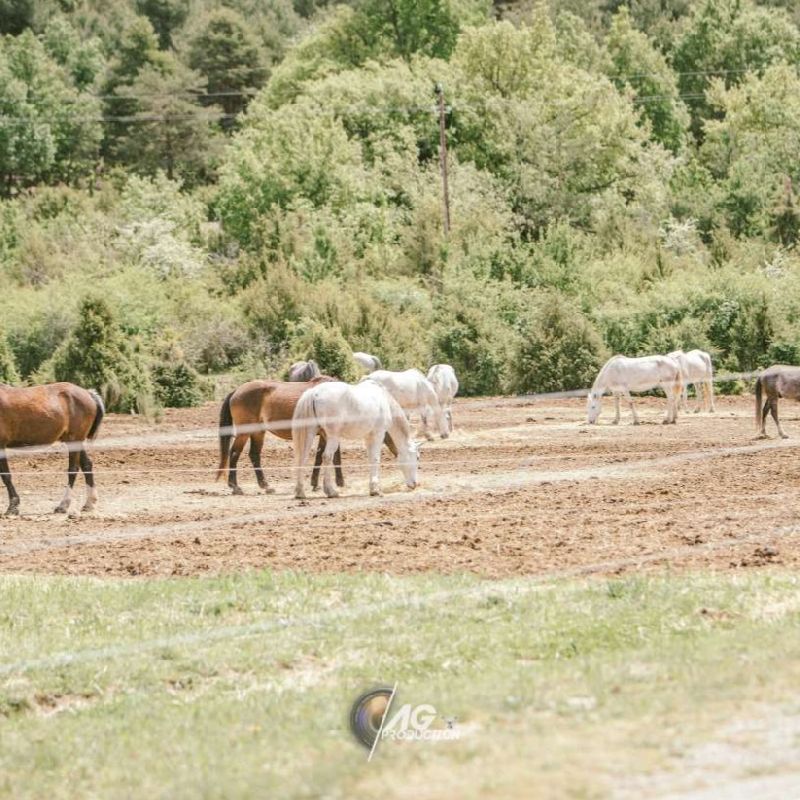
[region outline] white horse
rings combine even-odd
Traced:
[[[707,352],[697,349],[686,352],[679,350],[667,354],[678,362],[681,372],[683,386],[681,396],[681,407],[685,409],[688,405],[688,388],[690,384],[694,384],[698,405],[695,411],[704,410],[714,412],[713,367],[711,357]]]
[[[320,368],[315,360],[295,362],[290,368],[288,380],[291,382],[306,382],[321,375]]]
[[[606,391],[611,392],[615,400],[615,415],[614,424],[618,424],[620,417],[620,395],[624,396],[629,404],[632,413],[634,426],[640,423],[630,393],[632,391],[646,391],[658,386],[664,390],[667,398],[667,411],[663,424],[675,423],[682,386],[681,372],[677,362],[668,356],[657,355],[634,358],[618,355],[611,358],[600,371],[588,395],[588,424],[595,424],[601,412],[601,398]]]
[[[353,355],[354,360],[364,369],[369,372],[382,369],[382,363],[378,357],[364,352],[354,352]]]
[[[379,476],[381,447],[388,432],[397,450],[397,457],[408,487],[414,489],[417,484],[419,446],[411,437],[410,426],[400,406],[384,388],[377,383],[368,381],[353,385],[337,381],[322,383],[305,391],[296,405],[292,423],[292,436],[295,453],[296,479],[295,498],[305,498],[303,468],[310,455],[318,432],[323,431],[326,443],[322,458],[323,488],[327,497],[338,496],[333,480],[332,458],[342,439],[361,439],[365,441],[370,469],[369,494],[380,495]]]
[[[449,427],[436,393],[435,389],[420,371],[415,368],[399,372],[384,370],[377,370],[364,377],[362,381],[375,381],[384,387],[394,398],[406,413],[417,411],[420,415],[422,423],[422,431],[428,440],[433,440],[433,436],[428,429],[428,421],[431,414],[435,419],[435,423],[442,438],[446,439],[449,435]]]
[[[459,386],[454,369],[448,364],[436,364],[431,367],[427,375],[427,379],[434,388],[438,399],[444,411],[448,424],[449,431],[452,432],[453,428],[452,417],[452,402],[458,391]]]

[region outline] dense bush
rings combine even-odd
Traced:
[[[102,299],[90,297],[82,302],[79,311],[79,321],[69,337],[55,354],[53,362],[53,373],[56,380],[70,381],[89,389],[95,389],[100,392],[109,410],[126,412],[143,410],[151,401],[153,390],[149,374],[140,355],[134,352],[106,302]]]
[[[326,327],[312,320],[304,319],[295,327],[292,336],[291,351],[299,358],[316,361],[323,373],[347,382],[356,381],[358,374],[351,350],[338,327],[334,326]]]
[[[16,383],[19,379],[12,351],[6,338],[4,331],[0,328],[0,383],[12,384]]]
[[[170,347],[161,352],[152,368],[152,376],[156,399],[162,406],[181,408],[199,405],[208,395],[208,387],[200,375],[185,358],[179,347]]]

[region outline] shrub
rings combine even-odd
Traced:
[[[536,305],[522,328],[520,342],[514,363],[514,388],[520,392],[547,392],[582,388],[590,385],[607,356],[607,350],[600,335],[593,324],[560,295],[547,293]]]
[[[346,382],[352,382],[359,378],[352,351],[338,326],[326,326],[305,317],[294,330],[291,351],[296,357],[308,360],[312,359],[317,362],[323,374],[330,375]]]
[[[13,355],[4,332],[0,328],[0,383],[12,384],[17,382],[19,379]]]
[[[137,411],[142,412],[152,405],[153,389],[149,373],[140,354],[133,350],[116,321],[109,306],[102,298],[87,297],[80,305],[79,321],[69,337],[55,355],[53,362],[53,372],[56,380],[70,381],[85,387],[97,389],[102,395],[108,409],[112,411],[128,412]]]
[[[188,362],[179,348],[173,346],[165,349],[159,361],[154,366],[152,370],[155,393],[155,397],[162,406],[176,408],[193,407],[201,404],[208,394],[208,389],[200,375]]]

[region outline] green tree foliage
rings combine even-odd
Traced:
[[[767,69],[762,77],[749,76],[738,86],[725,90],[722,80],[714,83],[708,97],[718,111],[721,119],[709,121],[706,126],[706,140],[701,152],[705,163],[717,181],[718,203],[728,227],[738,236],[755,236],[770,230],[778,230],[778,237],[789,243],[793,240],[793,187],[800,179],[800,143],[794,133],[800,125],[800,80],[795,69],[787,66],[775,66]]]
[[[107,303],[99,298],[88,297],[80,304],[78,324],[54,357],[53,372],[56,380],[69,381],[88,388],[95,388],[101,393],[109,410],[124,412],[143,410],[152,394],[152,387],[149,374],[133,351]]]
[[[692,114],[692,130],[699,139],[702,134],[704,121],[713,117],[713,110],[706,97],[706,91],[715,78],[723,81],[727,87],[736,85],[751,71],[759,73],[769,65],[784,61],[795,64],[800,56],[800,32],[783,10],[762,8],[749,0],[706,0],[695,5],[681,37],[676,43],[672,58],[673,67],[679,75],[679,85]]]
[[[17,37],[0,38],[0,187],[7,193],[15,186],[60,180],[70,181],[91,171],[97,158],[102,133],[98,101],[87,93],[79,92],[73,84],[69,73],[52,59],[41,42],[29,30]]]
[[[677,80],[663,55],[655,48],[646,35],[633,27],[627,8],[623,6],[613,20],[607,42],[612,61],[612,79],[619,88],[630,87],[633,92],[643,119],[649,122],[653,138],[673,152],[677,152],[682,148],[688,121],[687,111],[680,98]]]
[[[190,0],[135,0],[136,11],[149,19],[159,38],[160,48],[165,49],[171,46],[174,31],[186,21],[190,8]]]
[[[215,123],[219,116],[219,107],[203,106],[199,100],[205,92],[205,80],[176,60],[170,59],[160,66],[144,66],[132,85],[118,87],[116,96],[130,101],[130,110],[125,127],[116,140],[115,151],[117,158],[135,165],[138,172],[152,175],[162,169],[170,180],[178,177],[190,184],[202,180],[212,171],[217,151],[217,132]]]
[[[189,51],[189,66],[205,79],[211,102],[221,106],[227,114],[237,114],[245,108],[252,94],[264,84],[267,76],[266,53],[250,30],[244,18],[232,9],[222,8],[209,13],[200,24],[197,34],[191,39]]]
[[[152,369],[152,374],[156,400],[163,406],[177,408],[192,407],[200,404],[205,398],[205,388],[201,376],[186,358],[180,347],[173,345],[164,348],[158,355]]]
[[[351,349],[338,327],[324,325],[313,320],[303,319],[292,334],[292,352],[296,353],[298,358],[315,360],[323,373],[347,382],[355,381],[358,375]]]
[[[14,356],[4,331],[0,328],[0,383],[13,384],[19,380],[19,376],[16,367]]]

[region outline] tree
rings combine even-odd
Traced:
[[[250,95],[263,85],[267,77],[266,54],[250,31],[241,15],[227,7],[211,11],[205,18],[198,33],[192,38],[189,49],[189,66],[205,78],[210,102],[222,106],[226,114],[238,114],[246,107]]]
[[[115,155],[140,173],[153,175],[159,170],[164,170],[170,180],[180,177],[185,183],[193,184],[206,179],[212,170],[217,151],[218,136],[214,125],[219,116],[219,109],[213,106],[203,107],[198,100],[205,92],[205,83],[203,78],[171,57],[164,69],[148,66],[144,67],[132,85],[119,87],[116,93],[119,97],[130,101],[132,112],[116,142]]]
[[[190,0],[135,0],[136,11],[149,19],[159,38],[160,47],[165,50],[172,45],[173,32],[180,27],[187,19],[190,8]]]
[[[42,181],[70,181],[91,171],[97,158],[102,130],[97,99],[76,89],[69,74],[50,57],[42,44],[29,30],[17,37],[10,37],[0,40],[0,174],[3,180],[2,188],[7,194],[14,185],[30,185]]]
[[[102,298],[86,297],[79,307],[79,321],[69,337],[54,356],[53,370],[56,380],[70,381],[87,388],[94,388],[100,391],[109,410],[124,412],[141,410],[153,393],[149,373],[135,353],[131,349],[108,304]]]
[[[726,87],[735,86],[751,72],[759,74],[769,65],[781,62],[796,63],[800,55],[800,32],[783,9],[767,9],[755,5],[749,0],[706,0],[701,4],[696,5],[672,54],[672,64],[679,76],[680,92],[685,95],[692,115],[692,130],[698,140],[702,139],[704,121],[715,116],[706,96],[706,91],[715,79],[723,81]]]
[[[16,368],[14,357],[4,331],[0,328],[0,383],[11,384],[15,383],[20,379]]]
[[[643,120],[649,121],[653,138],[673,152],[679,151],[683,145],[685,132],[689,122],[688,114],[679,94],[677,80],[662,54],[655,49],[646,35],[634,29],[627,8],[623,6],[614,18],[608,36],[607,45],[612,61],[612,80],[621,89],[627,86],[632,88]]]

